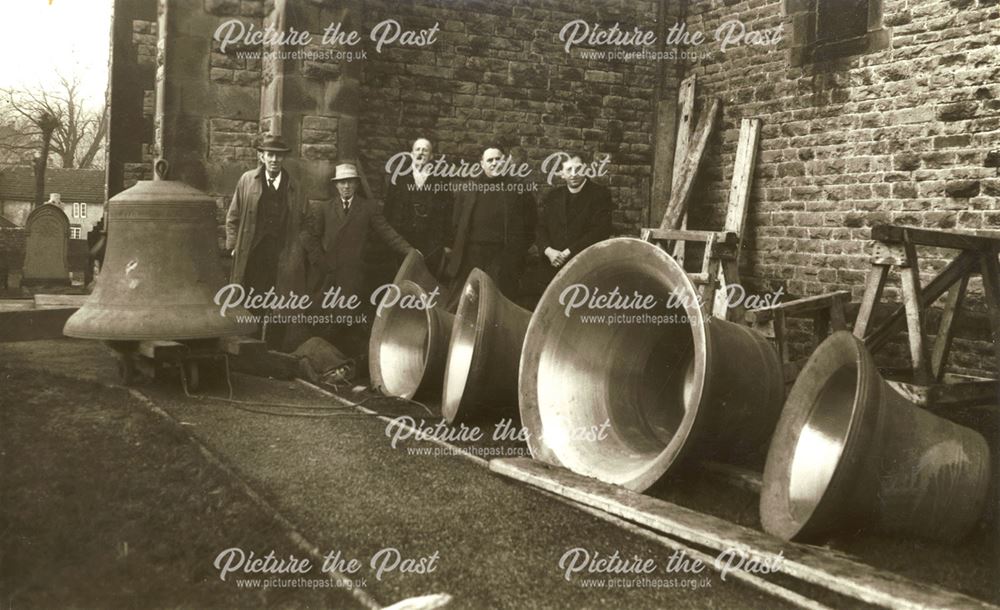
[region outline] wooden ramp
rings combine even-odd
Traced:
[[[525,458],[493,459],[489,468],[496,473],[558,495],[583,505],[598,509],[676,538],[720,552],[731,550],[741,551],[777,568],[778,572],[865,602],[891,608],[909,609],[926,608],[983,609],[997,607],[963,594],[924,584],[863,564],[830,549],[787,542],[758,531],[676,505]]]

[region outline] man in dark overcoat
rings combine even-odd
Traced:
[[[460,297],[464,283],[472,269],[479,268],[493,279],[502,294],[509,299],[515,299],[518,293],[519,283],[534,230],[536,212],[534,199],[520,187],[524,186],[503,175],[503,167],[509,160],[498,147],[486,148],[481,158],[483,175],[456,193],[453,214],[453,244],[445,269],[445,275],[450,281],[449,292],[453,302]]]
[[[536,244],[543,261],[546,286],[562,266],[580,252],[590,246],[611,236],[613,203],[608,189],[586,177],[584,163],[578,154],[563,160],[560,173],[565,183],[550,191],[545,198],[536,231]]]
[[[226,217],[226,245],[233,259],[230,281],[261,295],[272,289],[276,295],[305,294],[306,286],[304,249],[299,238],[306,209],[304,200],[298,186],[283,165],[290,148],[278,136],[266,136],[257,148],[260,165],[255,169],[245,172],[238,181]],[[263,325],[261,330],[271,348],[290,350],[296,346],[284,345],[285,329],[280,325]],[[264,310],[251,310],[255,315],[264,316],[270,312]]]
[[[327,293],[338,294],[334,308],[327,308],[325,314],[353,316],[353,321],[334,325],[330,330],[330,341],[349,357],[365,353],[367,349],[367,331],[371,323],[371,292],[366,281],[365,266],[360,258],[371,234],[377,235],[392,251],[403,257],[413,249],[409,242],[393,229],[385,219],[379,202],[367,199],[359,195],[360,178],[356,166],[351,163],[337,164],[332,182],[337,192],[331,200],[312,202],[309,207],[309,220],[303,238],[309,261],[308,285],[315,302],[321,303]],[[355,310],[349,310],[338,305],[345,302],[355,295],[362,306]]]

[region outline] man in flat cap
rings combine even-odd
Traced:
[[[364,306],[354,313],[371,310],[371,297],[362,256],[371,232],[375,234],[393,251],[403,257],[413,249],[409,242],[389,225],[378,202],[359,196],[360,179],[356,165],[351,162],[336,165],[334,177],[330,180],[337,190],[332,200],[311,203],[303,238],[309,261],[308,285],[315,302],[321,302],[325,293],[331,289],[339,289],[342,301],[356,295]],[[372,321],[369,315],[367,323],[359,325],[356,321],[333,329],[332,344],[349,356],[359,356],[367,352],[367,329]],[[326,313],[349,314],[353,312],[338,310]]]
[[[278,136],[266,136],[257,148],[260,167],[243,173],[238,182],[226,218],[226,246],[234,257],[230,281],[262,295],[272,288],[277,295],[286,295],[293,291],[300,296],[306,291],[304,253],[299,237],[305,211],[304,200],[283,163],[290,149]],[[284,331],[276,325],[270,330],[262,329],[270,347],[277,349],[294,349],[295,345],[284,345]],[[254,314],[261,316],[268,314],[267,310],[252,310]]]

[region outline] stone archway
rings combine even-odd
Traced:
[[[46,204],[41,206],[30,213],[25,224],[25,255],[23,277],[23,284],[66,284],[70,283],[68,259],[68,243],[70,231],[70,223],[66,215],[59,206]]]

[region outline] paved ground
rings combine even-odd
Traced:
[[[406,447],[391,448],[381,420],[349,414],[322,418],[281,417],[247,412],[222,403],[185,398],[173,384],[144,386],[141,390],[226,461],[323,552],[335,551],[366,564],[356,576],[367,576],[367,591],[383,604],[426,593],[449,593],[455,597],[454,608],[588,608],[611,607],[646,608],[678,607],[775,608],[782,604],[742,584],[721,581],[715,573],[694,579],[700,590],[680,586],[607,589],[585,587],[580,576],[566,582],[558,561],[569,550],[577,547],[606,556],[651,558],[662,564],[668,555],[664,549],[523,486],[505,480],[464,459],[453,456],[414,455],[407,449],[436,447],[425,442],[407,442]],[[68,341],[0,345],[0,360],[21,367],[43,369],[81,378],[113,380],[114,372],[110,356],[96,343]],[[237,398],[323,407],[331,403],[294,383],[236,376]],[[386,571],[380,581],[368,561],[383,549],[397,549],[404,558],[438,557],[435,571],[426,574]],[[245,549],[266,553],[269,549]]]

